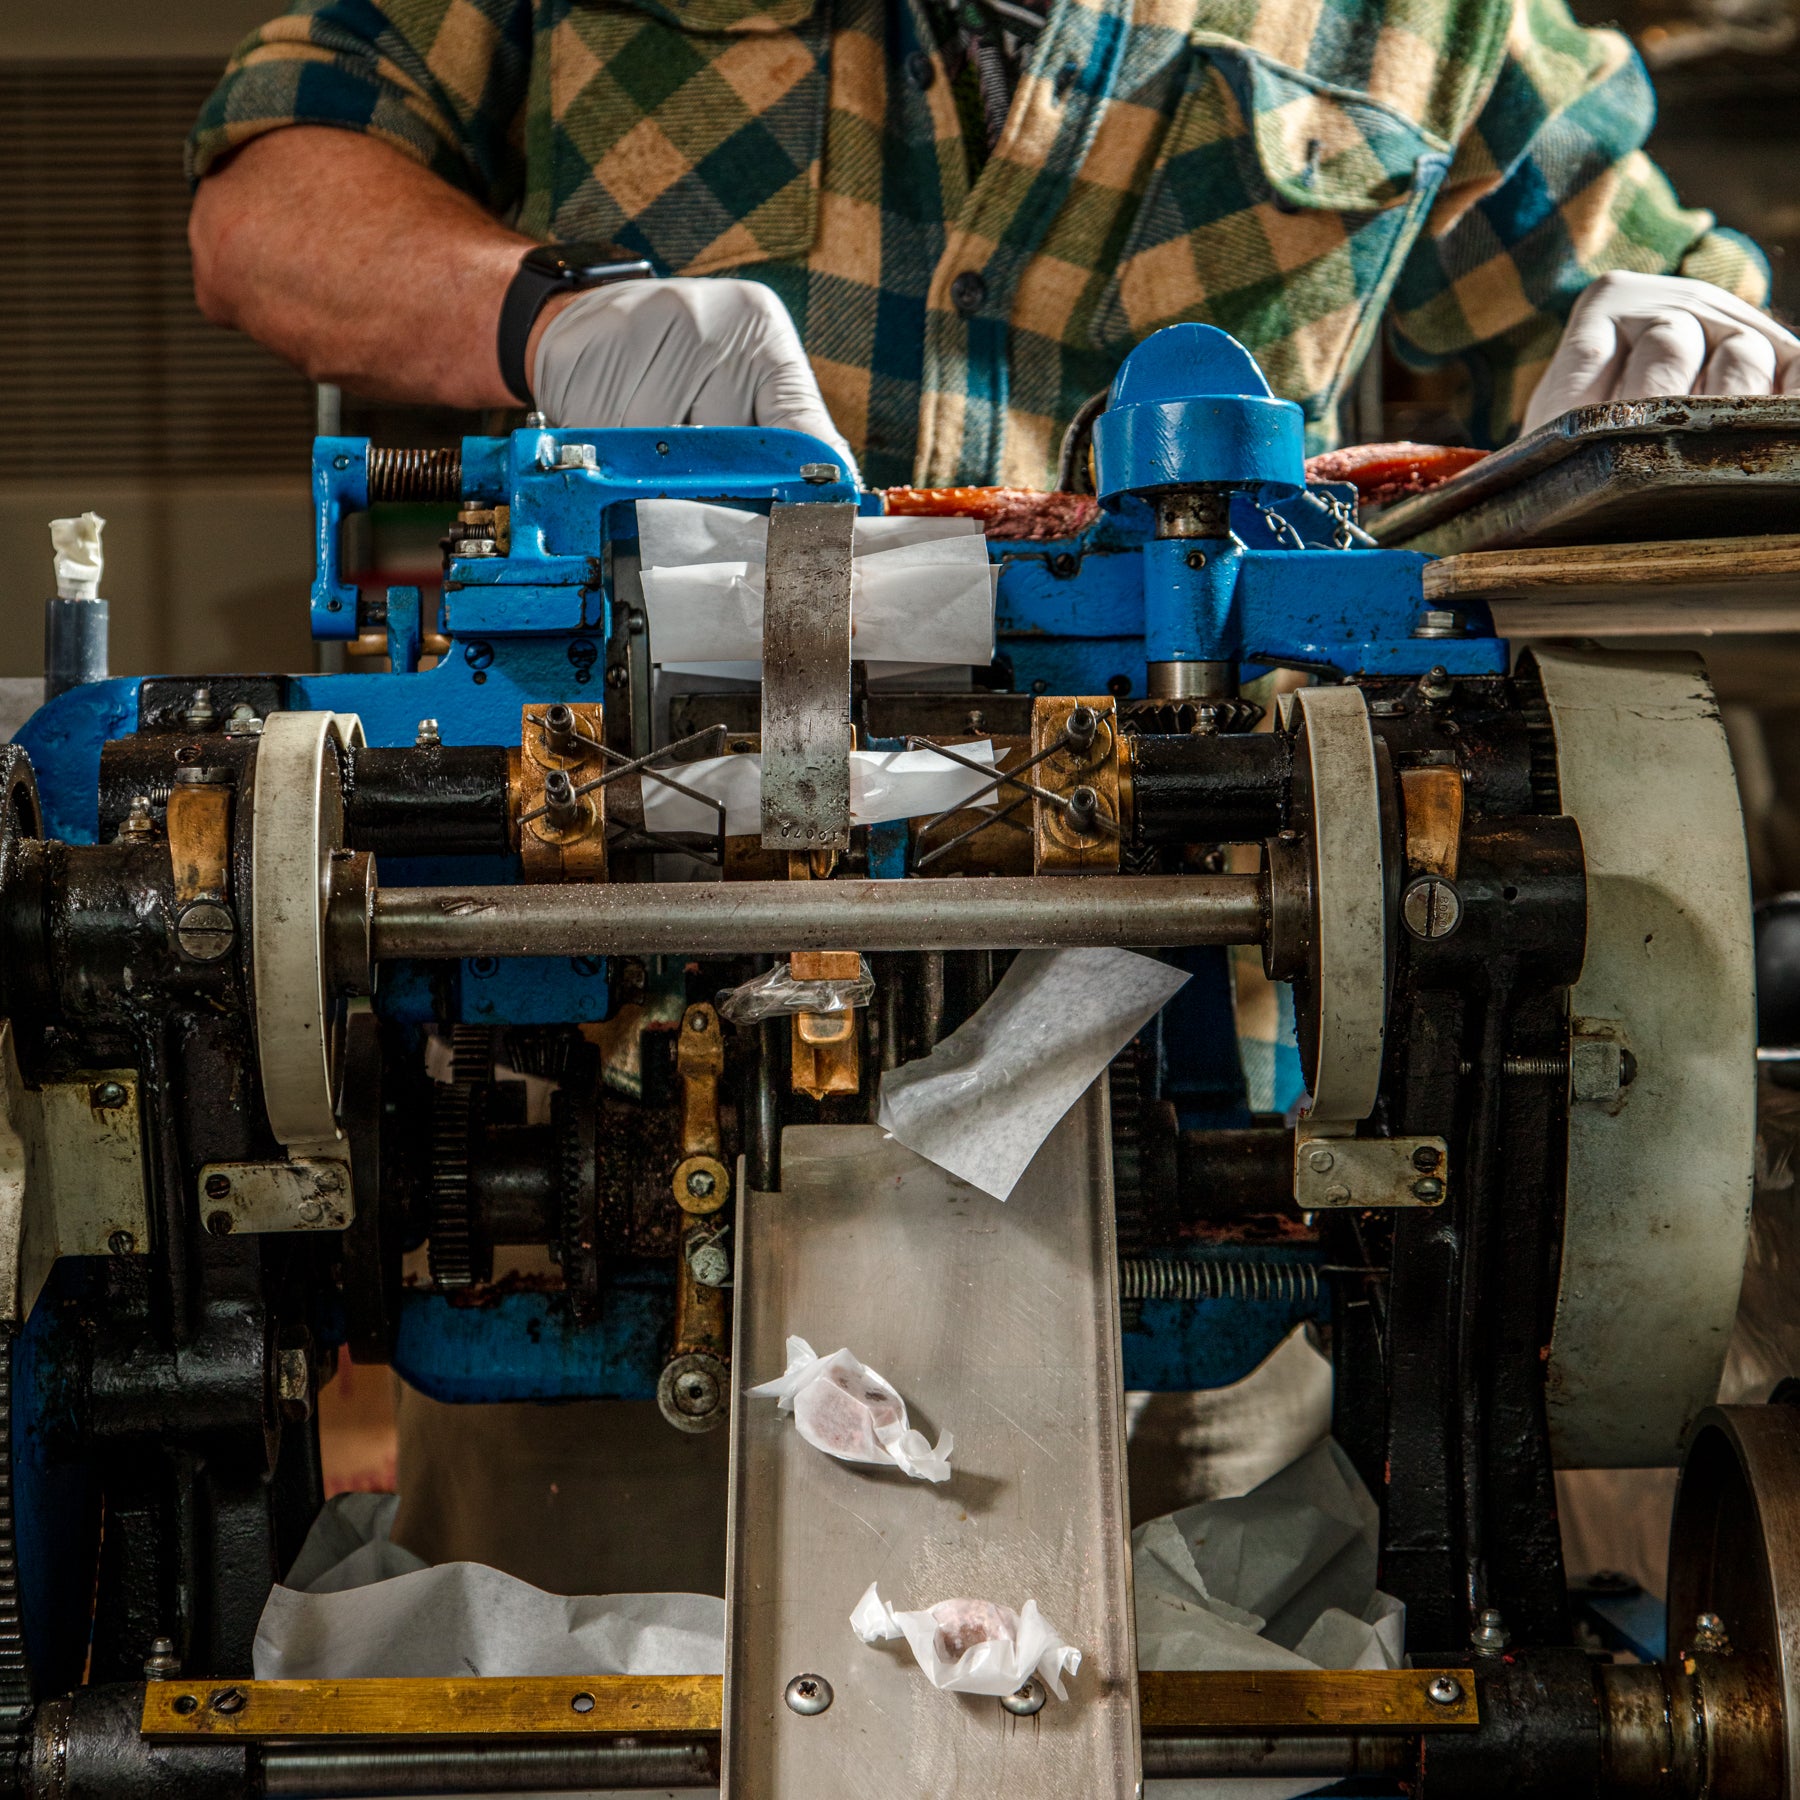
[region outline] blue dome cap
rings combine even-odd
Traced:
[[[1207,324],[1176,324],[1149,336],[1126,357],[1112,383],[1107,407],[1095,420],[1093,435],[1098,493],[1104,501],[1122,494],[1205,483],[1273,487],[1292,492],[1304,487],[1304,426],[1300,407],[1273,396],[1266,379],[1248,351],[1227,333]]]

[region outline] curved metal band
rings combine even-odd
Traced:
[[[1353,1123],[1367,1117],[1376,1103],[1385,1040],[1388,924],[1379,783],[1374,744],[1365,701],[1359,688],[1338,686],[1301,689],[1296,697],[1304,716],[1311,777],[1318,959],[1318,1037],[1310,1121],[1314,1124]]]
[[[363,742],[358,718],[324,712],[275,712],[268,716],[257,752],[253,796],[251,930],[258,1050],[263,1096],[272,1131],[293,1158],[345,1154],[335,1115],[333,1046],[325,968],[325,918],[332,850],[344,841],[341,785],[335,777],[336,750]]]

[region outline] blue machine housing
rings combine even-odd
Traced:
[[[1247,677],[1281,664],[1336,677],[1504,673],[1509,653],[1481,608],[1468,610],[1465,636],[1419,638],[1424,556],[1371,548],[1350,529],[1353,491],[1305,485],[1298,408],[1273,397],[1246,351],[1212,327],[1183,326],[1155,335],[1125,361],[1094,431],[1103,514],[1081,535],[1052,542],[997,542],[996,646],[1021,690],[1096,695],[1121,676],[1140,692],[1147,660],[1234,661]],[[509,553],[449,562],[440,621],[451,647],[434,668],[419,670],[418,589],[389,589],[387,673],[296,674],[287,681],[289,706],[359,715],[370,745],[411,745],[421,718],[434,718],[446,745],[515,743],[522,705],[594,699],[615,620],[614,553],[635,548],[637,499],[680,496],[766,511],[775,502],[850,501],[875,514],[883,501],[846,480],[829,445],[798,432],[719,428],[595,431],[531,429],[461,443],[462,499],[510,509]],[[514,1294],[494,1308],[453,1308],[435,1293],[407,1294],[396,1366],[423,1391],[451,1400],[652,1396],[662,1362],[669,1283],[640,1273],[620,1278],[602,1322],[577,1324],[552,1295]],[[610,1004],[606,968],[580,958],[466,962],[449,990],[402,968],[384,970],[376,1008],[393,1021],[560,1022],[605,1018]],[[1168,1389],[1218,1385],[1244,1376],[1298,1319],[1319,1313],[1323,1301],[1149,1303],[1125,1340],[1127,1384]],[[101,745],[138,728],[138,681],[119,678],[72,689],[39,711],[18,735],[38,773],[48,833],[74,843],[94,840]],[[371,504],[369,441],[329,436],[313,452],[318,557],[310,604],[315,638],[355,637],[361,596],[344,578],[339,544],[345,517]],[[1190,541],[1157,539],[1153,498],[1190,483],[1230,489],[1226,549],[1196,569]],[[1181,1006],[1213,1010],[1165,1021],[1169,1043],[1232,1041],[1224,962],[1212,952],[1214,979],[1193,982]],[[517,879],[517,866],[384,862],[382,883]],[[889,831],[871,851],[875,875],[904,875],[904,838]],[[1247,1122],[1240,1070],[1209,1119]]]

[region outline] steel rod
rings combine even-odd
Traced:
[[[279,1745],[262,1751],[262,1794],[272,1800],[378,1800],[391,1796],[563,1792],[648,1789],[712,1789],[718,1782],[717,1737],[693,1740],[580,1742],[478,1745]]]
[[[1145,1779],[1178,1778],[1315,1777],[1324,1782],[1364,1775],[1399,1775],[1418,1762],[1418,1737],[1404,1734],[1319,1735],[1285,1734],[1254,1736],[1145,1735],[1142,1740],[1142,1768]]]
[[[1266,910],[1260,878],[1253,875],[1146,877],[1088,876],[943,879],[580,884],[384,889],[375,895],[372,940],[375,959],[659,954],[728,955],[803,950],[924,951],[1096,946],[1149,948],[1262,942]]]

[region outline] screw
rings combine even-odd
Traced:
[[[1431,1205],[1441,1200],[1444,1194],[1444,1183],[1436,1177],[1427,1176],[1413,1183],[1411,1191],[1415,1198]]]
[[[1414,1168],[1422,1172],[1427,1172],[1437,1167],[1442,1160],[1440,1151],[1432,1145],[1420,1145],[1414,1151],[1411,1158]]]
[[[247,1703],[248,1696],[244,1688],[233,1686],[214,1692],[209,1699],[212,1710],[229,1715],[241,1712]]]
[[[1470,1645],[1477,1651],[1485,1653],[1497,1653],[1507,1648],[1511,1641],[1511,1636],[1498,1609],[1490,1607],[1481,1609],[1475,1629],[1471,1632]]]
[[[222,1200],[230,1194],[233,1185],[230,1177],[223,1173],[215,1173],[207,1177],[204,1186],[204,1193],[209,1198]]]
[[[233,709],[225,724],[225,734],[229,737],[246,737],[259,736],[263,730],[264,722],[247,703],[239,702]]]
[[[1722,1617],[1715,1612],[1705,1611],[1697,1615],[1691,1648],[1695,1651],[1720,1655],[1729,1655],[1732,1647]]]
[[[1321,1147],[1315,1147],[1308,1153],[1308,1165],[1312,1171],[1318,1174],[1328,1173],[1334,1165],[1335,1159],[1333,1153],[1328,1149]]]
[[[234,1228],[234,1221],[228,1212],[221,1210],[210,1214],[205,1222],[209,1234],[221,1237],[231,1235]]]
[[[1421,639],[1442,638],[1461,638],[1468,635],[1466,624],[1459,614],[1446,609],[1430,609],[1421,614],[1418,624],[1413,628],[1412,637]]]
[[[621,663],[614,663],[608,667],[605,677],[605,685],[615,691],[621,690],[627,686],[630,678],[627,666]]]
[[[1427,1698],[1435,1705],[1448,1707],[1457,1704],[1463,1697],[1463,1690],[1459,1681],[1447,1674],[1440,1674],[1430,1682],[1426,1690]]]
[[[1323,1197],[1325,1204],[1333,1206],[1344,1206],[1350,1204],[1353,1197],[1350,1188],[1340,1183],[1326,1187]]]
[[[1071,710],[1065,722],[1064,733],[1071,747],[1077,750],[1086,750],[1092,743],[1097,733],[1098,717],[1094,709],[1086,706],[1077,706]]]
[[[1093,830],[1097,820],[1099,807],[1097,794],[1091,786],[1081,785],[1071,790],[1065,803],[1065,815],[1070,828],[1078,834],[1088,834]]]
[[[432,718],[424,718],[418,721],[415,737],[415,748],[434,748],[442,745],[438,719]]]
[[[1418,878],[1407,887],[1402,897],[1402,916],[1410,933],[1421,940],[1434,941],[1448,937],[1459,925],[1463,910],[1460,896],[1454,884],[1441,876],[1429,875]]]
[[[126,1088],[118,1081],[106,1081],[98,1084],[93,1093],[92,1104],[98,1109],[115,1109],[125,1104],[128,1097]]]
[[[1207,561],[1206,553],[1199,550],[1191,550],[1185,558],[1186,565],[1189,569],[1198,572],[1205,568]]]
[[[323,1204],[318,1198],[307,1198],[300,1202],[298,1208],[298,1216],[302,1223],[308,1225],[316,1225],[325,1217],[325,1209]]]
[[[686,1191],[695,1198],[707,1198],[715,1191],[716,1181],[711,1171],[703,1168],[697,1168],[690,1171],[686,1178]]]
[[[687,1257],[688,1267],[696,1284],[713,1289],[722,1289],[729,1284],[731,1276],[731,1264],[729,1256],[716,1237],[691,1245]]]
[[[479,641],[467,643],[463,653],[465,662],[472,670],[484,670],[492,664],[494,657],[494,652],[491,644]]]
[[[1041,1711],[1047,1701],[1047,1690],[1035,1676],[1030,1678],[1019,1689],[1000,1698],[1001,1708],[1014,1716],[1029,1717]]]
[[[821,1675],[803,1674],[791,1679],[785,1689],[784,1698],[789,1708],[796,1713],[805,1716],[815,1716],[829,1709],[834,1696],[831,1686]]]
[[[124,1229],[119,1229],[110,1234],[108,1241],[108,1249],[114,1256],[127,1256],[135,1250],[136,1242],[134,1234]]]
[[[235,942],[235,919],[229,908],[215,901],[199,899],[189,902],[179,913],[176,923],[176,939],[181,953],[191,961],[206,963],[218,961],[229,953]]]
[[[197,1711],[198,1703],[196,1697],[190,1694],[183,1694],[177,1696],[172,1703],[175,1713],[185,1716]]]
[[[160,1636],[154,1639],[143,1665],[143,1672],[147,1681],[155,1681],[176,1678],[180,1672],[180,1661],[176,1654],[173,1640],[165,1636]]]
[[[545,812],[548,823],[557,832],[571,832],[581,821],[585,811],[582,800],[576,795],[571,777],[566,770],[557,769],[549,772],[545,778],[544,791]]]

